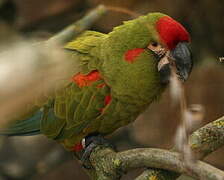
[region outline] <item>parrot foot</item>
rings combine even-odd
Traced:
[[[91,154],[92,151],[98,146],[104,146],[109,147],[113,149],[115,149],[113,145],[106,139],[101,135],[91,135],[93,136],[88,136],[84,139],[85,143],[83,144],[85,144],[84,153],[82,155],[81,160],[83,167],[87,169],[91,169],[92,167],[90,161],[89,163],[89,158]]]

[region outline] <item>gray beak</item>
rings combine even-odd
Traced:
[[[170,55],[171,55],[175,62],[177,70],[181,80],[186,81],[188,79],[189,75],[191,72],[193,65],[192,55],[190,50],[188,46],[188,43],[184,42],[180,42],[182,43],[178,43],[176,47],[172,50]]]

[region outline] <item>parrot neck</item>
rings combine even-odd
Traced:
[[[110,87],[111,91],[112,98],[115,98],[123,102],[135,105],[140,108],[144,107],[148,105],[153,101],[159,97],[164,89],[164,85],[162,85],[160,79],[160,75],[157,69],[157,60],[154,55],[150,53],[144,49],[135,49],[129,50],[124,53],[120,54],[114,49],[113,51],[111,48],[108,54],[104,54],[105,58],[100,69],[100,72],[106,84]]]

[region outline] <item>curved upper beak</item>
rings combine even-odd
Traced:
[[[170,51],[170,55],[171,55],[176,65],[177,71],[179,72],[177,72],[180,77],[183,81],[186,81],[188,78],[191,72],[193,65],[192,55],[190,50],[188,46],[188,43],[184,42],[180,42],[182,43],[178,43],[176,47],[172,50]]]

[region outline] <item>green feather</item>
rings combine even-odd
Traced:
[[[43,113],[42,111],[38,111],[31,117],[27,119],[20,120],[14,121],[8,125],[6,129],[0,130],[0,135],[15,136],[20,136],[29,135],[40,134],[40,121],[42,117]]]
[[[98,48],[100,44],[107,35],[105,34],[93,31],[86,31],[76,39],[68,43],[65,47],[65,49],[70,50],[73,56],[74,60],[76,60],[78,65],[80,65],[82,73],[87,74],[93,70],[97,69],[98,66],[100,62],[98,58],[97,59],[97,54],[99,54],[99,48]]]

